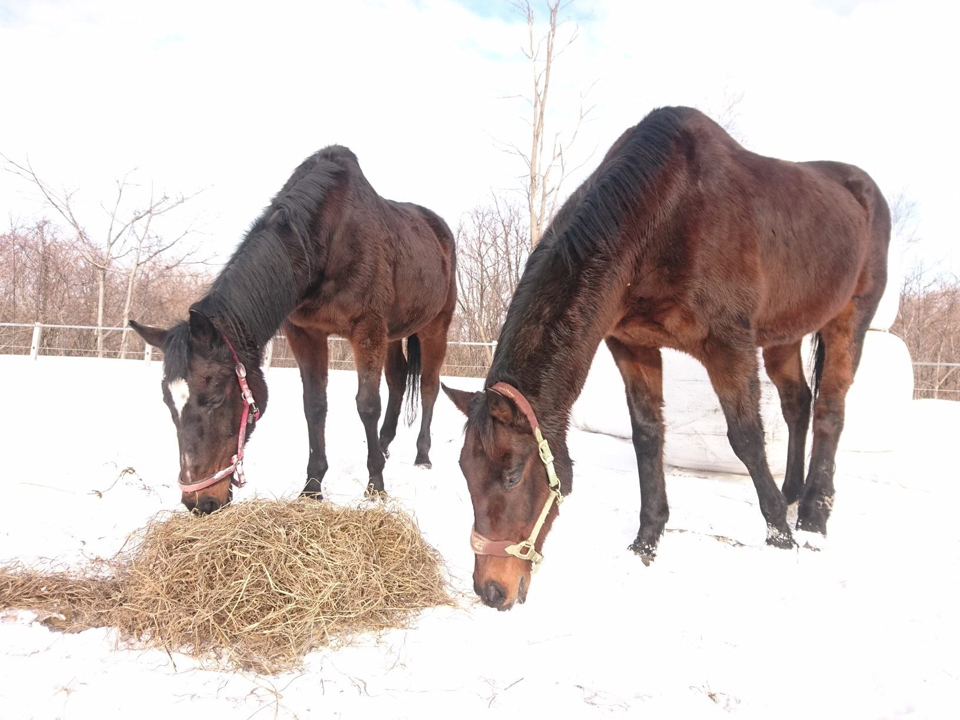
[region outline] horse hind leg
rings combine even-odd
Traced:
[[[819,331],[817,341],[823,344],[823,366],[814,403],[813,444],[809,470],[800,501],[796,529],[825,535],[835,496],[834,478],[836,453],[845,418],[845,399],[860,361],[865,336],[879,300],[878,296],[869,298],[855,296],[839,314]]]
[[[417,441],[417,453],[415,465],[430,469],[432,465],[429,455],[432,443],[431,428],[434,408],[440,389],[440,372],[445,359],[447,344],[447,335],[448,319],[436,332],[430,333],[429,329],[423,333],[420,339],[421,361],[420,389],[422,412],[420,432]]]
[[[379,436],[380,447],[385,457],[389,459],[389,446],[396,436],[398,419],[402,405],[404,390],[404,384],[407,372],[407,361],[403,353],[402,340],[389,342],[384,370],[389,392],[387,405]]]
[[[788,505],[796,502],[800,497],[803,488],[806,439],[809,426],[812,396],[804,375],[800,341],[792,344],[763,348],[763,355],[766,372],[778,390],[782,413],[788,428],[788,440],[787,463],[782,492]]]
[[[760,387],[756,348],[751,339],[736,346],[716,345],[704,354],[703,361],[714,389],[717,394],[728,425],[728,439],[733,450],[749,471],[757,492],[760,508],[767,525],[767,544],[787,550],[796,546],[786,520],[787,504],[782,493],[773,480],[766,458],[762,421],[759,409]]]
[[[380,380],[387,354],[386,330],[381,324],[368,322],[361,325],[350,339],[358,375],[358,392],[356,398],[357,410],[364,428],[367,443],[368,495],[382,494],[385,490],[383,481],[384,455],[381,450],[377,427],[381,411]]]

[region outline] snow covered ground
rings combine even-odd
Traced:
[[[0,614],[0,719],[294,718],[608,717],[879,718],[960,716],[960,524],[957,520],[960,403],[914,401],[901,450],[880,456],[845,454],[838,457],[837,501],[824,550],[780,551],[763,546],[765,528],[748,477],[672,471],[667,481],[672,515],[655,565],[646,568],[626,549],[637,529],[640,497],[630,442],[571,429],[570,448],[576,463],[575,489],[545,546],[545,560],[525,605],[500,614],[471,599],[470,500],[457,463],[463,419],[442,395],[434,418],[433,470],[413,468],[416,428],[401,427],[384,475],[388,492],[417,518],[426,539],[441,551],[464,598],[459,608],[424,612],[412,628],[369,638],[358,647],[312,653],[304,671],[275,677],[202,671],[186,656],[118,647],[115,631],[100,628],[68,636],[49,630],[29,612]],[[176,435],[160,396],[160,363],[0,356],[4,406],[0,421],[4,466],[0,512],[0,559],[55,557],[73,562],[113,551],[153,513],[178,506]],[[297,371],[274,369],[269,372],[271,403],[247,453],[248,485],[237,496],[291,497],[301,490],[307,447]],[[330,468],[325,485],[333,502],[357,503],[366,484],[364,439],[353,401],[357,377],[351,372],[332,372],[327,434]],[[449,379],[458,388],[480,387],[480,380]]]

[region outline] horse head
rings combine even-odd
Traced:
[[[481,392],[472,393],[443,387],[446,394],[468,418],[459,462],[470,492],[475,520],[470,542],[475,553],[474,590],[484,603],[499,610],[508,610],[517,602],[524,603],[531,581],[531,574],[542,560],[541,547],[557,514],[557,507],[562,499],[549,445],[543,440],[537,420],[525,398],[513,387],[499,383]],[[558,462],[569,477],[570,463],[562,438],[554,438],[559,454]]]
[[[244,442],[253,430],[267,399],[266,385],[257,360],[246,365],[241,362],[229,340],[201,313],[191,309],[188,322],[181,323],[168,330],[147,326],[131,321],[130,325],[147,343],[164,350],[162,393],[177,431],[180,461],[179,485],[183,504],[190,510],[205,514],[216,510],[232,500],[232,484],[243,485],[242,463]]]

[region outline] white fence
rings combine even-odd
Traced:
[[[162,358],[162,352],[144,343],[138,335],[128,328],[26,323],[0,323],[0,354],[30,355],[34,360],[41,355],[128,358],[139,358],[148,362]],[[915,397],[960,400],[960,363],[948,362],[914,362]],[[452,376],[484,377],[489,369],[496,343],[462,342],[450,341],[441,374]],[[295,362],[284,337],[278,334],[269,344],[265,352],[265,366],[296,367]],[[331,337],[328,343],[329,367],[336,369],[353,369],[353,355],[349,342],[341,338]],[[104,338],[99,351],[97,345],[98,330]]]
[[[142,359],[147,363],[162,359],[162,350],[147,344],[130,328],[29,323],[0,323],[0,354],[28,355],[35,360],[42,355]],[[496,343],[463,342],[451,341],[448,346],[444,364],[440,372],[447,376],[484,377],[489,368]],[[296,367],[296,363],[283,335],[279,334],[269,342],[265,352],[264,367]],[[338,337],[331,337],[328,342],[328,366],[333,369],[354,369],[352,349],[348,341]],[[98,351],[97,337],[99,333],[103,338]]]

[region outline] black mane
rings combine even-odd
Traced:
[[[258,354],[277,330],[283,320],[295,307],[301,295],[313,280],[318,258],[324,258],[324,248],[316,246],[323,234],[316,232],[321,207],[327,195],[336,185],[346,163],[357,163],[355,154],[340,146],[331,146],[320,151],[302,163],[253,225],[213,284],[208,295],[190,307],[211,319],[217,327],[236,343],[240,337],[252,341]]]
[[[572,271],[587,257],[610,250],[633,204],[649,192],[682,132],[682,122],[690,111],[686,108],[671,107],[654,110],[637,125],[625,134],[623,144],[608,155],[584,185],[567,200],[545,232],[541,245],[545,243],[562,256],[568,269]]]
[[[529,315],[533,312],[540,316],[562,312],[562,304],[545,301],[545,294],[583,284],[583,292],[603,292],[601,277],[580,278],[590,272],[589,267],[608,262],[621,235],[621,230],[637,211],[638,199],[649,196],[650,212],[649,222],[653,221],[662,198],[654,197],[654,190],[662,170],[684,130],[682,124],[693,110],[673,107],[654,110],[637,125],[624,133],[591,176],[565,202],[530,256],[509,308],[486,383],[488,387],[499,381],[509,382],[524,390],[515,380],[512,368],[520,328],[531,325]],[[544,317],[542,332],[564,332],[550,318]]]

